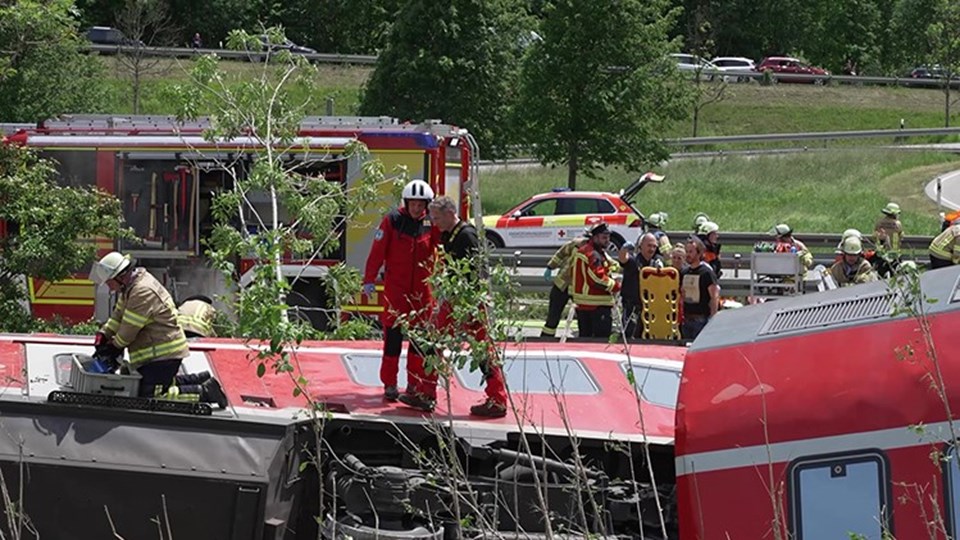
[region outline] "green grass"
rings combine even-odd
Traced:
[[[903,208],[902,220],[907,234],[934,235],[939,229],[936,205],[923,195],[923,187],[940,173],[960,168],[960,156],[947,153],[870,150],[839,150],[752,158],[736,157],[674,161],[658,170],[667,176],[664,184],[646,186],[637,197],[637,207],[644,214],[665,210],[670,215],[667,230],[687,230],[696,212],[705,212],[726,231],[764,231],[781,222],[786,222],[799,232],[839,233],[850,227],[870,232],[883,207],[890,199],[899,202]],[[516,168],[482,173],[481,181],[484,214],[502,213],[531,195],[566,184],[565,169]],[[601,179],[578,178],[578,189],[615,191],[627,185],[634,176],[610,169]]]
[[[318,69],[318,91],[313,95],[307,113],[311,115],[326,115],[326,102],[328,98],[334,99],[334,115],[354,115],[357,109],[360,88],[371,72],[371,67],[320,65]],[[143,77],[140,114],[173,114],[176,109],[174,87],[189,81],[188,73],[192,66],[190,60],[161,60]],[[103,58],[108,74],[106,81],[109,97],[108,110],[114,113],[127,114],[132,113],[132,93],[129,73],[114,57]],[[224,61],[220,65],[229,78],[236,80],[258,76],[263,68],[263,64],[250,62]],[[307,95],[297,95],[294,89],[294,102],[301,102]]]

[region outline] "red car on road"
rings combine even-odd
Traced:
[[[810,83],[819,84],[824,84],[827,80],[830,74],[827,70],[807,64],[797,58],[781,56],[772,56],[763,59],[761,63],[756,66],[755,70],[759,72],[770,71],[776,75],[775,79],[779,82]]]

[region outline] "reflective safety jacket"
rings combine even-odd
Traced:
[[[170,295],[160,282],[144,269],[135,269],[131,281],[119,293],[115,308],[110,318],[100,330],[116,347],[128,349],[130,364],[135,367],[155,360],[178,359],[186,358],[189,354],[186,337],[177,321],[177,310]]]
[[[651,228],[649,232],[657,239],[658,249],[660,254],[665,257],[668,257],[673,247],[667,234],[662,229],[656,228]],[[637,244],[639,244],[638,240]]]
[[[887,250],[899,251],[903,233],[902,225],[899,219],[888,216],[884,216],[876,222],[874,231],[876,242],[878,246],[883,245]]]
[[[877,274],[873,267],[865,258],[861,257],[855,265],[849,266],[842,260],[835,262],[828,271],[839,287],[847,286],[875,281],[879,279]]]
[[[375,283],[381,266],[384,270],[384,311],[381,317],[382,324],[386,327],[393,327],[399,314],[416,312],[425,317],[433,304],[432,291],[427,281],[433,272],[441,233],[423,216],[418,218],[411,215],[402,207],[388,213],[382,220],[377,230],[365,268],[363,283]]]
[[[574,256],[578,249],[588,242],[588,238],[581,236],[567,242],[562,245],[554,254],[547,264],[548,268],[555,269],[559,269],[557,275],[553,277],[553,282],[556,287],[562,291],[567,291],[572,279],[573,264]]]
[[[180,305],[178,309],[178,320],[184,332],[190,332],[202,337],[217,337],[213,325],[216,312],[215,308],[208,303],[198,299],[189,300]]]
[[[789,241],[783,240],[779,240],[774,244],[774,253],[796,253],[800,259],[802,266],[805,271],[811,267],[814,260],[812,254],[803,242],[791,237]]]
[[[613,306],[615,301],[614,294],[620,290],[620,283],[612,277],[612,273],[619,269],[619,264],[604,251],[595,249],[593,242],[588,241],[575,252],[573,262],[572,282],[570,292],[577,309],[585,310],[594,309],[600,306]]]
[[[952,225],[935,237],[929,247],[929,251],[930,255],[942,260],[950,261],[954,264],[960,264],[960,244],[958,244],[958,238],[960,238],[960,225]]]

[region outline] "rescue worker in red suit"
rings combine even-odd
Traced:
[[[612,310],[616,300],[615,295],[620,291],[621,283],[613,277],[612,273],[619,270],[619,265],[606,253],[610,240],[609,226],[603,221],[590,228],[590,241],[580,248],[574,256],[571,292],[576,308],[579,337],[590,337],[609,338],[612,330]]]
[[[505,417],[507,410],[507,393],[496,347],[489,339],[485,326],[486,314],[482,306],[478,311],[476,318],[466,323],[464,328],[457,328],[456,324],[465,324],[454,320],[452,314],[453,308],[448,302],[441,300],[437,314],[436,327],[443,332],[450,332],[452,336],[462,336],[464,331],[471,337],[473,342],[487,347],[487,356],[479,365],[485,382],[486,402],[470,407],[470,415],[494,418]],[[482,269],[476,266],[480,245],[478,235],[475,227],[459,218],[456,204],[450,197],[442,196],[430,203],[429,208],[431,220],[436,228],[442,232],[441,237],[444,252],[453,260],[470,260],[472,270],[467,278],[474,283],[481,277]],[[434,409],[436,401],[437,372],[432,370],[414,394],[408,393],[400,397],[400,401],[411,407],[430,412]]]
[[[407,315],[412,325],[427,320],[433,308],[433,299],[427,279],[432,274],[436,248],[439,242],[439,233],[434,230],[427,218],[427,204],[435,197],[432,189],[424,180],[414,179],[404,187],[402,195],[403,205],[387,214],[380,223],[365,267],[363,291],[368,297],[374,295],[376,279],[382,266],[384,273],[384,310],[381,316],[384,338],[383,354],[380,369],[380,378],[384,388],[384,399],[395,402],[399,397],[397,378],[403,342],[402,330],[397,324],[399,315]],[[423,352],[416,343],[410,342],[407,358],[407,392],[412,392],[424,378]]]

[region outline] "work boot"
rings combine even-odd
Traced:
[[[435,407],[435,401],[416,393],[404,393],[398,397],[400,402],[409,407],[426,412],[433,412]]]
[[[506,416],[507,412],[507,408],[505,405],[497,403],[491,400],[488,400],[483,403],[472,406],[470,410],[470,415],[491,418],[501,418]]]
[[[384,400],[391,402],[396,402],[400,395],[399,391],[397,386],[384,386]]]
[[[220,409],[225,409],[228,405],[228,399],[219,382],[214,378],[210,378],[201,385],[201,390],[200,401],[208,403],[216,403]]]
[[[207,371],[197,373],[195,374],[185,374],[176,376],[176,382],[178,386],[189,385],[201,385],[212,378],[212,375]]]

